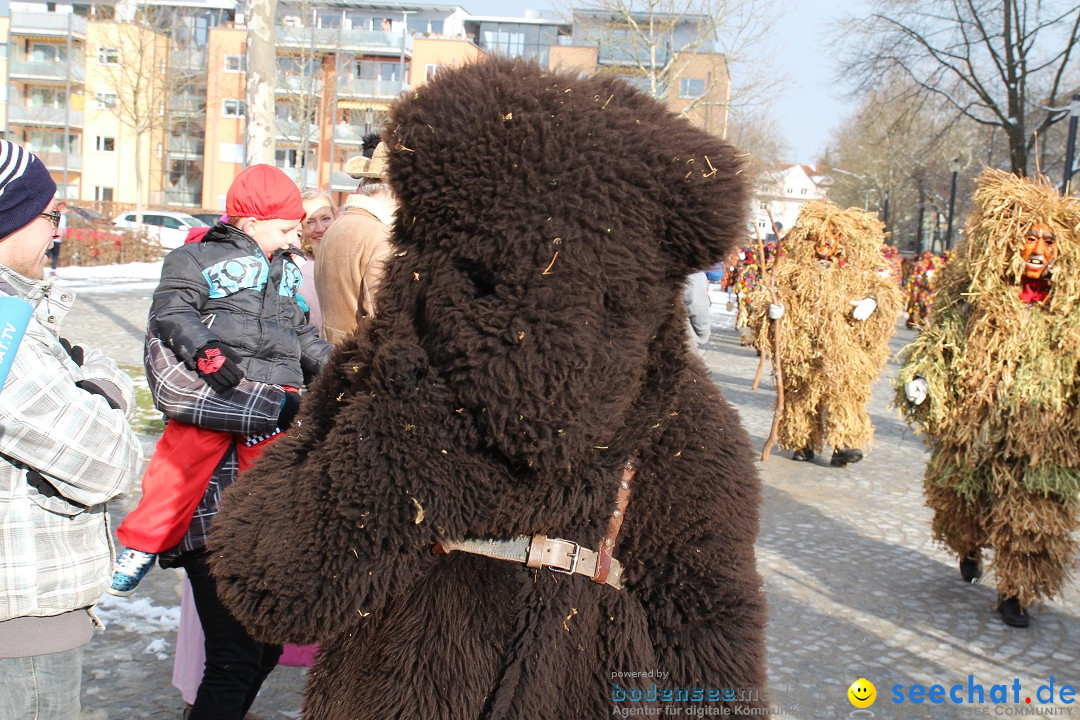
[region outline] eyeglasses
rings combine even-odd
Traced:
[[[60,223],[61,217],[61,211],[55,210],[50,212],[44,213],[40,213],[40,217],[46,218],[50,220],[53,226],[54,230],[58,228]]]

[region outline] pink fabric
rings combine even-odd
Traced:
[[[172,683],[181,693],[183,699],[186,703],[193,704],[203,676],[205,661],[204,636],[187,575],[184,573],[179,625],[177,634]]]
[[[319,648],[319,644],[300,646],[289,644],[283,646],[283,652],[279,661],[281,665],[300,667],[310,667],[313,663]]]

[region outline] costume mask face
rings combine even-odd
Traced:
[[[831,227],[826,227],[820,235],[817,241],[815,247],[817,258],[821,260],[831,260],[840,248],[840,240],[839,235],[835,229]]]
[[[1057,250],[1056,241],[1053,229],[1045,223],[1036,222],[1027,231],[1024,236],[1024,245],[1020,253],[1025,264],[1024,271],[1024,277],[1029,280],[1048,278],[1048,270],[1057,257]]]

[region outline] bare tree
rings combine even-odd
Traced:
[[[275,106],[276,66],[274,28],[277,0],[249,0],[246,5],[247,39],[247,79],[246,98],[247,124],[245,164],[275,164]]]
[[[936,96],[950,108],[953,115],[983,126],[1000,128],[1008,141],[1010,170],[1026,175],[1028,161],[1036,136],[1066,116],[1065,112],[1046,109],[1066,104],[1060,100],[1079,80],[1073,56],[1080,38],[1080,4],[1058,0],[873,0],[874,11],[868,17],[850,20],[838,37],[844,37],[844,48],[855,48],[845,59],[842,76],[854,79],[857,92],[886,87],[883,82],[897,69],[912,82],[903,89],[919,96]]]
[[[319,144],[320,107],[323,103],[323,68],[327,53],[322,49],[324,37],[318,35],[320,30],[325,34],[329,29],[318,28],[314,14],[316,6],[311,0],[302,0],[298,3],[289,3],[290,12],[295,13],[300,22],[282,27],[278,45],[282,52],[277,60],[278,86],[286,91],[277,98],[287,116],[283,123],[279,113],[277,120],[277,134],[285,138],[290,145],[294,145],[298,156],[295,168],[297,185],[302,189],[307,188],[307,163],[309,152]]]
[[[667,99],[691,68],[702,63],[702,58],[712,54],[717,56],[703,85],[681,94],[695,96],[680,110],[684,115],[707,105],[727,107],[755,104],[758,99],[775,94],[782,86],[784,77],[759,63],[751,63],[751,52],[765,42],[783,7],[783,0],[598,0],[584,10],[575,10],[575,43],[597,43],[603,71],[618,73],[659,99]],[[731,67],[742,69],[739,80],[732,81]]]
[[[757,180],[766,170],[776,167],[790,152],[790,148],[777,124],[776,118],[771,114],[771,108],[765,107],[752,110],[742,108],[733,110],[726,139],[746,157],[746,174],[752,180]]]
[[[149,17],[142,15],[133,22],[103,24],[100,33],[101,53],[115,53],[115,57],[101,57],[100,73],[111,94],[104,91],[96,101],[109,109],[123,127],[131,131],[135,140],[132,150],[135,174],[136,215],[141,218],[146,179],[143,164],[145,146],[155,140],[163,140],[168,128],[167,105],[170,97],[181,90],[179,86],[190,79],[180,73],[172,72],[170,64],[170,41],[168,37],[156,32]]]
[[[970,179],[980,171],[983,160],[971,151],[981,141],[972,124],[955,122],[949,107],[932,97],[903,106],[892,102],[889,98],[905,85],[906,79],[893,73],[888,91],[870,91],[852,115],[833,131],[823,163],[830,184],[829,197],[839,205],[879,210],[893,235],[893,245],[913,250],[928,248],[936,225],[945,222],[951,185],[952,163],[959,156],[962,180],[958,187],[954,226],[962,224]],[[889,218],[884,218],[886,197],[889,204]]]

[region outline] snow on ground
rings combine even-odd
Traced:
[[[735,308],[728,309],[729,298],[734,303],[734,295],[729,296],[727,291],[721,289],[719,283],[709,282],[708,287],[710,299],[710,308],[711,328],[716,329],[729,329],[734,327],[736,316]]]
[[[77,293],[82,292],[104,293],[121,292],[140,289],[152,291],[157,285],[161,274],[162,261],[148,263],[130,263],[119,265],[109,265],[89,267],[67,266],[59,268],[55,275],[49,276],[47,271],[47,279],[53,279],[60,285]]]
[[[114,624],[121,627],[126,631],[141,634],[166,633],[175,633],[178,628],[180,612],[179,605],[169,606],[156,606],[149,598],[116,597],[105,593],[94,610],[105,625]]]

